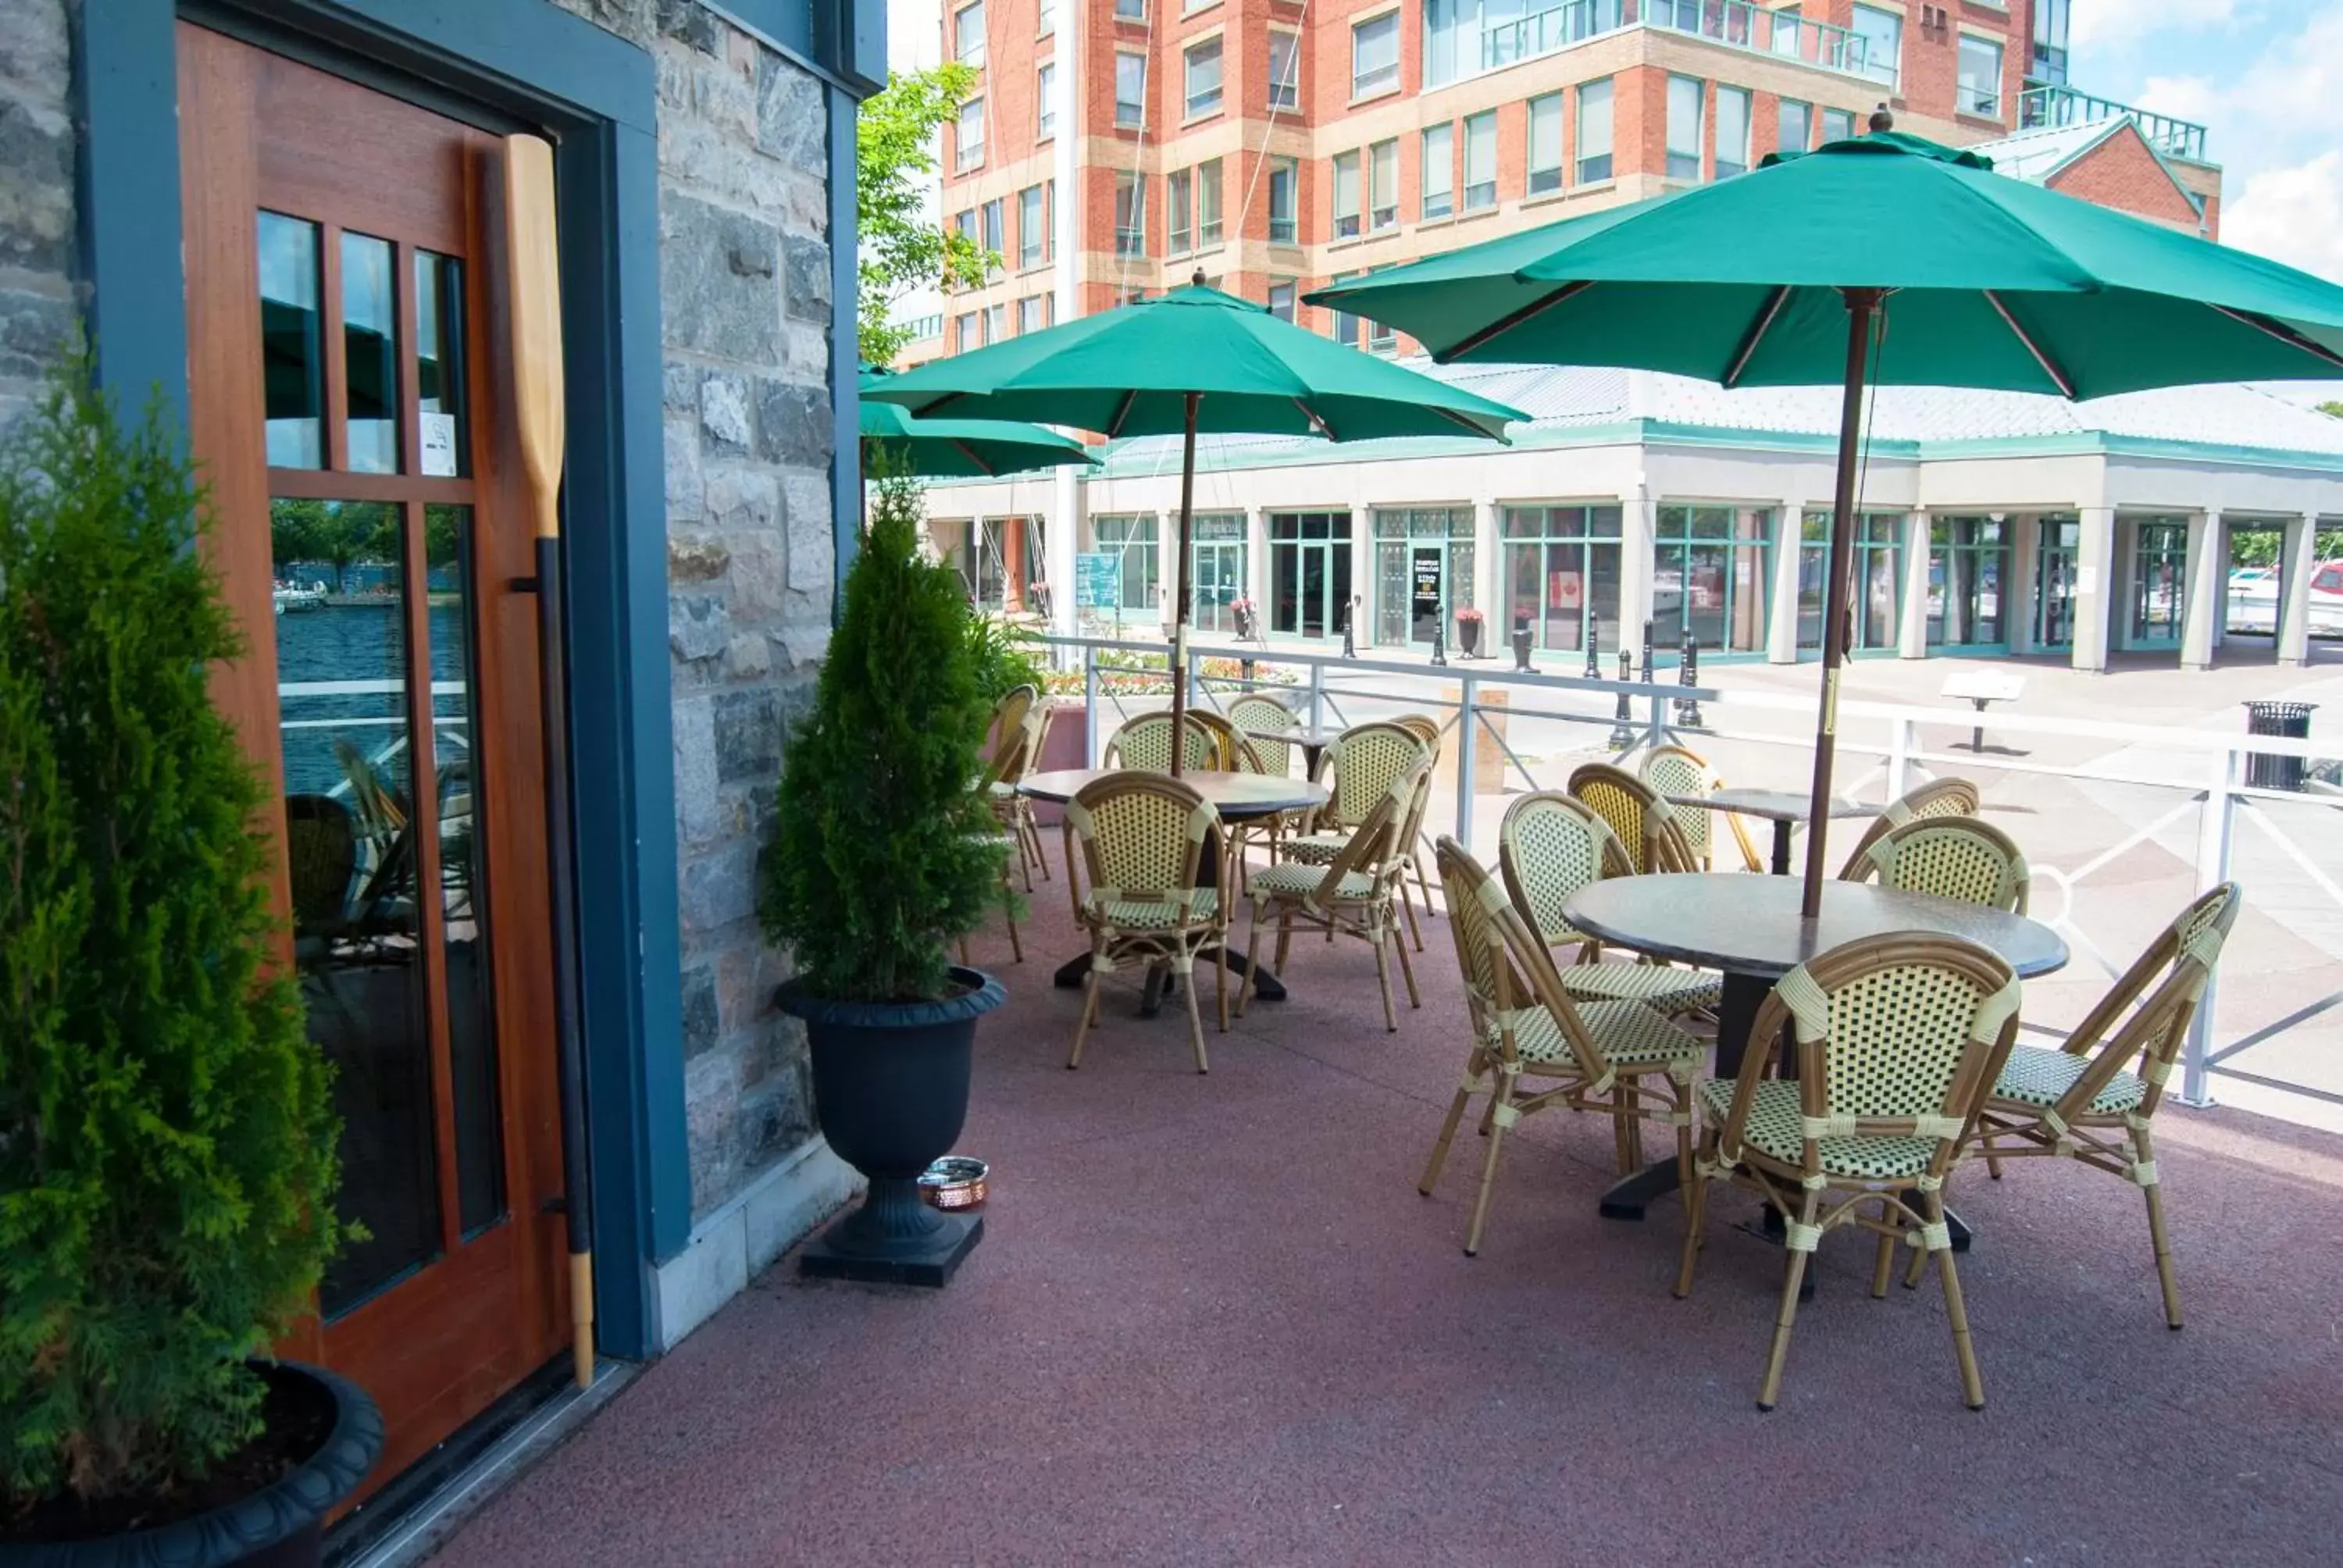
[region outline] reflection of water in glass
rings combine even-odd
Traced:
[[[384,608],[321,608],[285,615],[275,621],[280,687],[297,689],[283,692],[282,717],[290,723],[320,720],[383,720],[397,719],[404,686],[397,662],[403,648],[402,613],[394,596]],[[287,793],[330,793],[345,779],[332,744],[338,734],[370,754],[405,732],[402,723],[377,722],[286,729],[283,739]],[[462,609],[454,603],[435,603],[428,611],[434,684],[464,679]],[[299,684],[368,680],[394,689],[359,695],[309,696],[297,693]],[[463,698],[452,690],[434,698],[434,712],[443,719],[460,716]],[[462,731],[453,725],[438,729],[441,749],[453,745]]]

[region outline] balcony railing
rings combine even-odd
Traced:
[[[2030,87],[2020,95],[2019,129],[2092,124],[2119,117],[2133,118],[2150,145],[2167,156],[2198,163],[2206,162],[2206,126],[2085,94],[2059,85]]]
[[[1753,0],[1569,0],[1564,4],[1483,32],[1479,66],[1486,71],[1559,51],[1594,37],[1639,26],[1674,32],[1877,82],[1893,92],[1899,70],[1896,60],[1871,58],[1865,39],[1845,28],[1775,12]]]

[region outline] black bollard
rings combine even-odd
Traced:
[[[1531,657],[1533,639],[1527,612],[1516,612],[1511,639],[1515,663],[1515,672],[1532,672]]]
[[[1601,679],[1601,669],[1598,655],[1599,635],[1599,617],[1590,611],[1586,618],[1584,638],[1586,657],[1583,678],[1591,680]]]
[[[1355,650],[1351,604],[1347,601],[1342,609],[1343,643],[1341,657],[1345,659],[1355,659],[1357,656]]]
[[[1624,752],[1633,749],[1637,741],[1628,694],[1624,689],[1617,694],[1614,713],[1614,726],[1608,741],[1609,749],[1614,752]],[[1618,652],[1618,681],[1624,685],[1634,680],[1632,654],[1623,646]]]
[[[1644,683],[1653,683],[1655,670],[1654,651],[1654,626],[1653,621],[1647,618],[1644,623],[1640,665]]]
[[[1679,668],[1679,685],[1685,688],[1697,687],[1697,639],[1687,630],[1683,642]],[[1697,700],[1690,696],[1674,699],[1674,707],[1676,724],[1687,728],[1700,728],[1704,721]]]
[[[1445,649],[1444,616],[1436,619],[1430,664],[1436,667],[1445,667],[1448,662]]]

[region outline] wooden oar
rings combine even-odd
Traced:
[[[558,495],[565,457],[565,395],[552,147],[538,136],[516,135],[505,138],[505,172],[511,363],[517,392],[519,446],[534,518],[548,875],[553,940],[555,1014],[563,1139],[562,1148],[575,1378],[580,1389],[591,1385],[595,1367],[591,1192],[582,1060],[574,994],[577,973],[567,736]]]

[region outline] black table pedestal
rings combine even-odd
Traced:
[[[1232,949],[1226,957],[1232,985],[1241,990],[1248,976],[1252,976],[1254,1000],[1277,1003],[1287,999],[1287,990],[1266,963],[1254,967],[1243,954]],[[1160,1013],[1163,998],[1170,989],[1170,972],[1166,965],[1151,965],[1142,989],[1139,1016],[1151,1018]],[[1081,990],[1091,967],[1091,955],[1086,951],[1063,963],[1053,972],[1053,985],[1058,989]],[[1222,858],[1217,839],[1208,842],[1199,878],[1199,886],[1217,886],[1217,869]],[[1212,950],[1198,954],[1197,964],[1201,967]]]

